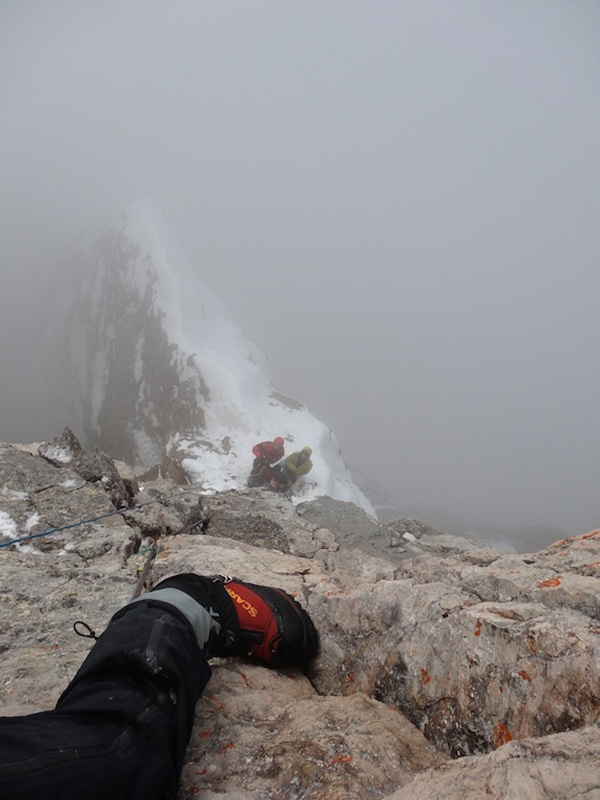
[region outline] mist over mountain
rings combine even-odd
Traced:
[[[353,501],[383,521],[414,517],[441,531],[492,542],[497,547],[527,552],[547,545],[571,532],[558,526],[503,523],[467,512],[457,513],[436,505],[433,498],[412,498],[404,491],[396,494],[364,464],[351,463],[350,476],[336,435],[297,401],[275,391],[266,354],[244,335],[221,301],[205,286],[155,200],[139,201],[103,226],[93,227],[63,248],[41,289],[23,286],[23,302],[31,312],[19,332],[19,350],[30,342],[27,365],[5,363],[8,428],[4,425],[4,439],[27,441],[51,438],[64,426],[72,426],[85,444],[98,446],[142,470],[168,453],[185,462],[190,478],[219,490],[243,485],[251,463],[250,447],[258,440],[284,434],[288,453],[306,444],[316,445],[321,454],[302,490],[312,497],[321,493]]]
[[[596,414],[600,399],[597,323],[600,184],[599,4],[593,0],[576,3],[536,0],[524,4],[426,3],[303,3],[289,8],[268,0],[260,14],[249,3],[212,4],[158,0],[97,4],[7,0],[0,4],[0,81],[4,145],[0,152],[0,315],[1,335],[0,438],[10,441],[47,439],[73,420],[36,359],[55,319],[54,295],[68,291],[59,268],[71,258],[64,251],[73,237],[149,194],[158,200],[204,285],[221,298],[244,334],[267,354],[277,390],[301,403],[335,432],[346,459],[405,509],[436,509],[467,520],[469,529],[484,521],[525,530],[542,524],[578,534],[598,525],[596,464],[600,443]]]
[[[545,547],[566,536],[568,531],[549,525],[512,525],[495,523],[488,520],[472,520],[431,507],[416,506],[409,506],[401,509],[399,516],[419,519],[435,528],[457,536],[468,536],[489,542],[495,547],[502,550],[515,550],[521,552],[531,552]],[[394,516],[384,517],[380,515],[382,519],[393,519]]]

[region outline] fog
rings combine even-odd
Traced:
[[[4,0],[0,6],[0,179],[1,351],[0,440],[34,440],[56,435],[61,409],[45,405],[35,354],[47,329],[45,300],[62,253],[74,236],[148,195],[155,197],[205,283],[220,296],[244,332],[267,352],[277,389],[300,400],[337,433],[345,459],[408,509],[422,508],[509,525],[549,524],[577,534],[600,524],[598,509],[600,228],[600,4],[527,0],[518,3],[432,0],[208,3],[201,0],[56,1]]]

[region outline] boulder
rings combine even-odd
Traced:
[[[470,757],[447,763],[439,768],[426,771],[391,796],[386,800],[414,800],[421,797],[430,800],[446,800],[451,797],[466,800],[480,800],[485,797],[494,800],[545,800],[549,798],[598,800],[600,796],[599,760],[600,744],[600,730],[596,727],[588,727],[576,732],[556,734],[542,738],[513,741],[484,757]]]
[[[113,460],[97,449],[93,452],[84,452],[77,438],[69,427],[65,427],[60,436],[39,446],[39,454],[50,463],[58,467],[68,466],[86,481],[100,484],[107,492],[115,508],[126,508],[129,504],[131,496],[131,486],[128,490]]]
[[[598,531],[561,542],[533,556],[500,555],[490,562],[490,558],[414,558],[397,567],[395,579],[378,580],[371,585],[356,581],[341,580],[338,575],[320,583],[310,597],[309,609],[324,637],[321,659],[315,663],[311,677],[321,693],[339,692],[353,674],[353,687],[402,710],[431,740],[453,757],[488,751],[512,738],[536,736],[578,728],[598,722],[600,705],[600,665],[598,659],[598,600],[600,592]],[[340,651],[346,653],[342,665],[339,660]]]

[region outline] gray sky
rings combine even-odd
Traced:
[[[33,412],[35,368],[30,357],[40,335],[30,321],[57,254],[79,228],[97,225],[146,194],[157,199],[207,285],[221,297],[244,331],[268,353],[275,386],[303,402],[337,433],[347,462],[359,466],[406,506],[431,506],[475,519],[511,524],[552,524],[575,533],[600,525],[598,475],[600,384],[598,321],[600,290],[600,3],[591,2],[442,0],[335,2],[159,0],[2,0],[0,7],[0,238],[2,349],[1,439],[53,437],[56,421]]]

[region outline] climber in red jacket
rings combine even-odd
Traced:
[[[281,459],[285,454],[283,437],[275,437],[274,441],[266,441],[258,443],[251,449],[255,457],[252,470],[248,479],[249,486],[258,486],[267,483],[270,476],[270,467]]]

